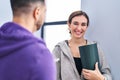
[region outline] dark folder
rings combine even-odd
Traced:
[[[79,46],[79,50],[81,58],[82,66],[82,67],[86,69],[93,70],[95,69],[95,63],[98,62],[98,67],[100,68],[99,62],[99,58],[98,53],[97,43],[95,43],[91,44],[82,46]]]

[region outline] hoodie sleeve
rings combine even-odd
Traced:
[[[61,50],[60,46],[55,46],[55,47],[52,52],[53,53],[56,64],[57,72],[57,79],[55,80],[61,80]]]
[[[105,80],[112,80],[112,77],[110,67],[107,62],[105,58],[105,55],[104,55],[102,50],[99,46],[98,44],[98,50],[100,62],[100,69],[102,70],[100,70],[103,75],[105,78]]]

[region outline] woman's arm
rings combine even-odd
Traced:
[[[52,52],[54,56],[55,62],[56,63],[57,75],[56,74],[57,78],[56,80],[62,80],[61,77],[61,50],[59,46],[55,46],[55,47]]]
[[[102,74],[105,78],[107,80],[112,80],[112,77],[110,67],[106,60],[105,56],[101,48],[98,46],[98,50],[100,63],[100,70]]]

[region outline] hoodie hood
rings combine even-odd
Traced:
[[[27,45],[27,46],[32,43],[36,41],[38,42],[39,41],[43,43],[44,44],[41,38],[41,41],[34,37],[32,33],[28,31],[19,25],[15,23],[11,22],[7,22],[9,23],[5,23],[2,27],[1,25],[0,32],[0,58],[3,57],[7,56],[8,55],[12,54],[17,51],[23,48]]]

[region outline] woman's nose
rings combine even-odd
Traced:
[[[81,30],[82,28],[81,24],[80,26],[79,24],[78,29]]]

